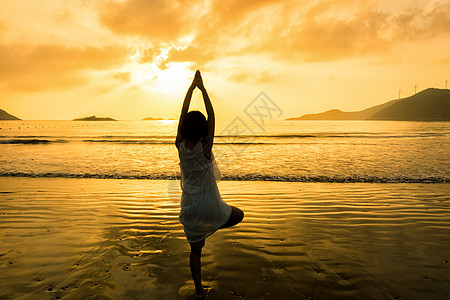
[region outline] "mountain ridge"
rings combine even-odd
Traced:
[[[346,112],[336,109],[329,110],[321,113],[311,114],[306,114],[299,117],[289,118],[284,120],[386,120],[409,121],[450,121],[450,90],[444,89],[428,88],[414,95],[405,98],[392,100],[386,102],[360,111]]]

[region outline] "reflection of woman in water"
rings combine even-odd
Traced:
[[[190,267],[196,291],[195,298],[203,298],[206,293],[201,282],[201,252],[207,237],[219,229],[233,226],[241,222],[244,215],[240,209],[228,205],[222,200],[216,182],[220,176],[212,151],[215,123],[215,117],[213,108],[202,80],[201,73],[197,70],[193,81],[186,94],[181,112],[176,140],[176,144],[179,154],[181,170],[181,186],[182,190],[180,215],[179,220],[183,225],[186,236],[191,248],[190,259]],[[206,108],[208,119],[199,111],[188,111],[193,91],[197,87],[201,90]]]

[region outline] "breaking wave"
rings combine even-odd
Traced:
[[[247,174],[249,175],[224,175],[221,180],[228,181],[271,181],[294,182],[311,182],[334,183],[450,183],[450,178],[446,177],[409,177],[405,176],[387,177],[365,176],[311,176],[277,175]],[[113,174],[91,173],[69,173],[47,172],[42,173],[24,172],[0,172],[0,177],[39,177],[62,178],[86,178],[109,179],[125,179],[160,180],[179,180],[179,174],[125,174],[117,173]]]
[[[429,138],[448,135],[446,132],[435,133],[427,132],[419,132],[400,134],[385,133],[355,132],[348,133],[342,132],[321,132],[319,133],[291,134],[265,135],[233,135],[219,134],[215,136],[215,144],[230,145],[248,145],[271,144],[294,144],[301,143],[305,140],[312,139],[312,140],[321,139],[377,139],[408,138]],[[25,136],[0,136],[0,144],[26,144],[30,145],[77,142],[90,143],[130,144],[142,145],[149,144],[158,144],[165,145],[174,144],[175,136],[171,135],[111,135],[89,136]]]
[[[63,143],[67,142],[66,140],[62,140],[60,139],[56,140],[40,139],[2,139],[4,140],[0,140],[0,144],[42,144],[59,143]]]

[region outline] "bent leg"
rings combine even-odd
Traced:
[[[201,253],[202,249],[205,244],[205,240],[203,240],[198,242],[192,243],[190,243],[191,248],[190,259],[190,265],[191,273],[194,283],[196,291],[196,297],[201,297],[204,295],[204,291],[203,286],[201,282]]]
[[[232,206],[231,207],[232,211],[230,216],[226,223],[219,228],[220,229],[227,228],[235,225],[239,223],[243,220],[244,216],[244,215],[243,211],[236,207]]]

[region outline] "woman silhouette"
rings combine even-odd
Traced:
[[[206,294],[201,281],[201,252],[205,243],[205,239],[219,229],[230,227],[239,223],[243,220],[244,214],[242,210],[227,204],[221,198],[216,182],[220,176],[212,151],[215,126],[215,117],[212,105],[203,83],[200,71],[197,69],[193,81],[186,94],[183,104],[178,126],[178,130],[175,144],[178,149],[181,171],[181,183],[182,193],[179,219],[183,226],[186,236],[191,248],[190,257],[190,268],[195,287],[195,298],[200,299],[204,298]],[[208,117],[208,119],[199,111],[188,111],[193,92],[196,87],[201,90]]]

